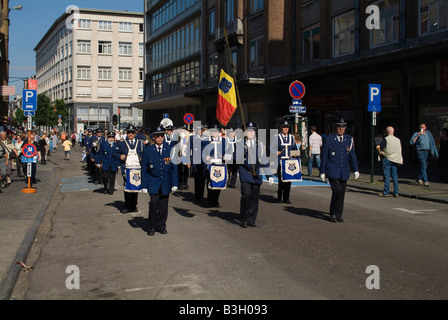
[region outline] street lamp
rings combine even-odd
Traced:
[[[18,5],[16,6],[8,9],[10,10],[8,11],[13,10],[22,10],[23,8],[23,6],[22,5]]]

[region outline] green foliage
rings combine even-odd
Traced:
[[[65,123],[68,117],[68,111],[65,103],[63,99],[58,99],[52,104],[50,97],[44,94],[39,94],[37,97],[37,108],[36,113],[34,119],[35,124],[41,126],[47,126],[52,127],[58,125],[58,115],[62,115],[62,123]]]
[[[18,108],[15,113],[14,117],[13,118],[14,121],[21,125],[23,124],[26,118],[24,115],[24,111],[20,108]]]

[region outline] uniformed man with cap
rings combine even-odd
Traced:
[[[342,222],[345,220],[342,218],[344,203],[345,193],[347,182],[350,176],[350,166],[353,167],[355,179],[359,178],[358,164],[354,146],[354,142],[353,138],[345,133],[347,122],[342,118],[338,118],[335,122],[335,134],[326,135],[322,148],[320,174],[322,181],[324,181],[328,178],[332,190],[332,194],[330,206],[330,222]]]
[[[94,164],[93,169],[93,180],[95,184],[100,184],[102,183],[101,162],[101,158],[100,147],[101,143],[105,140],[103,136],[103,129],[99,128],[95,130],[95,136],[91,139],[92,143],[91,154],[91,160]]]
[[[171,148],[175,145],[176,141],[175,139],[176,139],[175,135],[173,134],[174,126],[170,125],[168,125],[164,127],[165,131],[164,142]]]
[[[141,159],[143,155],[144,148],[144,144],[142,140],[136,139],[137,129],[135,126],[131,125],[126,128],[126,139],[119,142],[118,147],[114,150],[113,155],[115,158],[121,160],[121,164],[124,184],[124,191],[125,205],[121,212],[123,213],[134,212],[138,211],[137,206],[138,194],[141,190]]]
[[[238,165],[236,157],[236,147],[241,140],[241,137],[237,137],[237,132],[236,127],[231,127],[226,130],[227,131],[225,139],[225,158],[229,173],[228,186],[230,188],[235,188],[238,170]],[[237,131],[242,132],[241,129]]]
[[[277,142],[277,149],[273,152],[277,152],[278,160],[278,169],[277,167],[278,182],[277,199],[279,203],[281,202],[285,203],[290,204],[290,198],[291,182],[284,182],[282,179],[282,168],[281,166],[282,160],[286,160],[291,158],[290,152],[297,149],[294,136],[291,134],[289,134],[290,124],[285,120],[280,126],[280,133],[276,136]]]
[[[223,161],[225,153],[225,144],[220,134],[220,128],[216,123],[209,128],[210,136],[206,139],[202,139],[203,147],[203,159],[205,156],[205,164],[203,173],[206,178],[207,193],[208,205],[211,207],[220,207],[219,200],[221,189],[216,188],[211,186],[211,182],[213,173],[209,171],[211,165],[224,166]],[[224,177],[227,179],[227,176]]]
[[[204,167],[205,165],[202,159],[202,144],[203,126],[196,126],[193,131],[193,134],[190,139],[191,160],[192,168],[192,173],[194,180],[194,202],[199,205],[203,199],[205,187],[205,182]]]
[[[189,188],[188,183],[189,173],[191,165],[190,152],[190,136],[192,136],[185,125],[177,129],[174,136],[177,136],[177,143],[175,146],[177,154],[174,156],[178,157],[178,164],[179,190],[188,190]]]
[[[163,127],[159,126],[153,133],[155,144],[147,146],[144,150],[142,158],[142,192],[150,194],[149,213],[149,226],[147,234],[152,237],[156,231],[165,234],[167,233],[166,224],[168,213],[168,202],[170,193],[176,191],[178,187],[178,168],[171,160],[171,149],[164,140],[165,134]]]
[[[256,125],[250,121],[246,126],[245,139],[236,148],[242,147],[244,150],[244,163],[239,165],[239,174],[241,185],[240,218],[240,226],[244,228],[251,227],[256,227],[256,221],[258,210],[260,191],[260,187],[262,183],[262,174],[266,175],[271,186],[274,181],[266,154],[266,148],[262,142],[257,142],[256,135]]]
[[[86,161],[88,174],[91,176],[92,180],[94,179],[94,165],[92,161],[91,160],[91,152],[93,135],[93,131],[90,127],[88,130],[88,135],[84,138],[84,142],[86,153]]]
[[[115,133],[112,131],[107,134],[107,140],[101,143],[99,152],[101,156],[101,161],[102,179],[104,187],[104,193],[106,194],[112,195],[114,191],[116,173],[118,169],[119,165],[119,160],[112,156],[114,150],[118,148],[118,145],[115,141]]]

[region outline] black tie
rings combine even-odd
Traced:
[[[131,141],[131,149],[134,149],[134,141]]]
[[[342,136],[339,137],[340,143],[342,143],[342,138],[343,140]]]
[[[157,147],[158,149],[159,156],[161,153],[161,147],[160,146]]]

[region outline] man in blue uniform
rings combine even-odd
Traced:
[[[194,190],[195,188],[194,197],[194,202],[200,205],[203,200],[204,193],[205,187],[205,175],[203,174],[204,170],[204,164],[202,160],[202,128],[198,126],[194,128],[192,137],[190,139],[191,160],[192,168],[192,174],[194,178]]]
[[[241,141],[241,137],[236,136],[237,132],[236,128],[232,127],[226,130],[227,132],[225,140],[226,144],[225,153],[225,158],[229,173],[228,184],[226,185],[230,188],[235,188],[236,179],[237,179],[238,166],[236,154],[236,145]],[[241,129],[237,131],[242,132]]]
[[[165,131],[159,126],[152,135],[156,143],[146,147],[143,154],[142,161],[142,193],[150,193],[149,214],[149,228],[147,232],[149,236],[153,236],[155,231],[165,234],[167,233],[166,224],[168,213],[168,202],[170,193],[176,191],[178,187],[178,168],[171,160],[171,148],[164,141],[164,137]]]
[[[119,146],[115,142],[115,136],[114,132],[109,132],[107,135],[107,141],[104,141],[101,143],[99,152],[101,156],[102,179],[104,186],[104,193],[107,194],[112,195],[114,191],[116,173],[118,169],[119,164],[119,160],[112,156],[113,151]]]
[[[137,131],[136,126],[130,125],[126,130],[127,135],[125,140],[121,141],[120,142],[113,152],[113,157],[119,160],[121,160],[124,185],[125,189],[124,190],[125,205],[121,212],[123,213],[134,212],[138,211],[137,207],[138,195],[141,189],[139,178],[141,178],[141,159],[143,155],[144,145],[143,141],[135,138]],[[127,177],[129,174],[129,180]]]
[[[266,148],[261,142],[257,142],[255,130],[256,130],[256,126],[251,122],[246,125],[246,136],[242,143],[237,144],[237,148],[244,148],[244,163],[239,165],[239,174],[241,185],[240,218],[240,226],[244,228],[251,227],[257,227],[255,222],[257,217],[260,192],[260,187],[262,183],[262,170],[268,179],[270,186],[274,182],[266,155]]]
[[[355,172],[355,179],[359,179],[359,174],[357,160],[354,147],[353,137],[345,134],[346,127],[347,123],[340,117],[335,123],[336,133],[326,136],[324,142],[322,150],[322,155],[320,171],[320,175],[323,181],[328,177],[332,191],[332,196],[330,206],[330,221],[334,222],[338,221],[343,222],[342,214],[343,212],[346,185],[350,175],[350,164]]]
[[[284,203],[291,204],[290,199],[291,182],[284,182],[281,175],[282,169],[281,164],[282,160],[286,159],[290,159],[290,154],[291,150],[298,150],[295,141],[293,134],[289,134],[289,130],[290,126],[288,122],[284,121],[280,126],[280,132],[277,136],[277,149],[273,152],[277,152],[278,160],[278,167],[277,172],[278,178],[278,182],[277,199],[279,203],[283,202]]]
[[[93,163],[93,180],[95,184],[101,184],[102,182],[101,165],[101,156],[100,151],[99,153],[101,143],[105,141],[105,140],[103,136],[103,129],[99,128],[95,130],[95,135],[91,140],[92,143],[91,148],[91,160]]]

